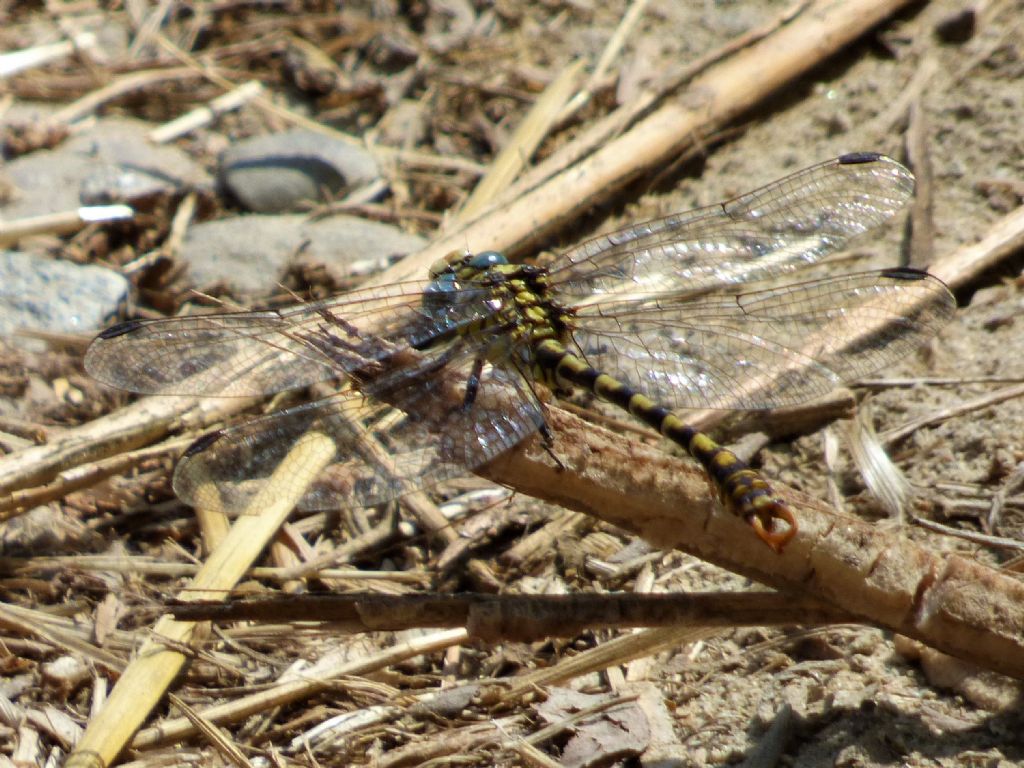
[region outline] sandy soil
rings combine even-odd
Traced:
[[[699,153],[655,179],[644,179],[549,246],[554,250],[591,231],[724,199],[817,161],[855,150],[875,150],[905,159],[907,94],[913,90],[931,167],[935,258],[976,240],[1024,198],[1024,4],[1002,0],[973,3],[939,0],[906,10],[763,104]],[[587,693],[614,691],[628,679],[653,682],[675,738],[662,752],[671,765],[913,766],[1006,766],[1024,764],[1024,716],[1017,687],[1003,678],[926,658],[878,629],[842,626],[820,631],[730,630],[572,683]],[[471,31],[460,45],[437,55],[425,53],[453,23],[438,4],[401,4],[410,17],[382,15],[380,36],[361,5],[346,10],[351,48],[337,53],[340,66],[359,85],[414,77],[402,45],[419,52],[424,75],[405,91],[425,109],[421,148],[487,163],[544,83],[576,56],[599,56],[627,3],[498,3],[495,25]],[[1010,386],[1024,378],[1024,345],[1021,341],[1020,253],[956,293],[962,310],[923,353],[881,373],[870,389],[871,422],[879,433]],[[943,419],[892,445],[889,452],[913,485],[910,513],[960,529],[990,532],[1021,544],[1024,516],[1017,474],[1024,461],[1024,402],[1018,397]],[[83,493],[49,512],[71,518],[44,537],[28,517],[6,532],[10,552],[39,554],[125,551],[179,560],[177,546],[198,552],[194,525],[168,492],[166,459],[117,485]],[[233,738],[255,748],[279,747],[321,719],[434,687],[511,674],[578,653],[609,635],[597,630],[571,643],[476,645],[420,658],[359,684],[353,683],[228,728]],[[586,122],[669,66],[694,58],[781,13],[786,2],[677,3],[652,1],[621,55],[615,84],[582,114]],[[632,590],[643,576],[662,590],[748,589],[747,581],[678,553],[649,556],[643,568],[606,580],[587,557],[606,559],[641,550],[624,535],[584,520],[565,544],[501,575],[512,591],[607,589]],[[246,640],[253,658],[225,649],[242,673],[217,682],[216,666],[199,663],[180,685],[194,704],[229,699],[242,689],[217,690],[274,679],[287,663],[337,650],[357,656],[395,641],[389,633],[354,639],[312,633]],[[843,422],[828,427],[840,442],[839,458],[826,465],[823,431],[771,446],[759,456],[767,474],[824,499],[832,481],[846,510],[894,527],[850,461]],[[500,716],[476,701],[452,713],[409,716],[376,725],[315,753],[320,765],[341,765],[404,754],[408,764],[427,764],[411,743],[439,744],[477,722]],[[63,602],[87,617],[109,590],[125,590],[135,598],[174,592],[174,583],[66,570],[52,577],[50,592],[20,591],[12,578],[3,589],[6,601],[58,605]],[[32,699],[84,721],[93,694],[88,677],[58,686],[44,669],[57,652],[22,644],[8,657],[2,689],[25,705],[24,680],[51,680]],[[557,512],[519,497],[480,523],[462,519],[473,556],[491,562]],[[439,214],[466,194],[462,177],[409,173],[394,192],[404,208]],[[358,555],[360,567],[402,570],[435,568],[442,550],[414,536]],[[89,404],[26,396],[20,418],[52,425],[88,420],[115,400],[91,388]],[[67,371],[81,381],[74,354],[57,360],[10,352],[4,370],[51,386]],[[998,566],[1020,550],[986,547],[906,524],[903,533],[941,551],[957,551]],[[329,107],[337,125],[355,133],[375,126],[389,99],[381,93]],[[857,269],[901,264],[902,221],[858,249]],[[539,745],[550,759],[576,765],[649,764],[652,753],[570,759],[581,746],[564,735]],[[527,763],[521,752],[478,746],[430,756],[469,765]],[[275,11],[252,11],[214,28],[225,44],[275,23]],[[160,121],[176,115],[179,97],[121,105],[118,109]],[[500,717],[519,717],[510,733],[541,726],[536,702],[525,702]],[[227,117],[217,132],[226,135],[269,130],[246,114]],[[432,579],[431,589],[456,590],[472,586],[459,568]],[[178,758],[211,765],[213,751],[196,738]],[[224,60],[259,77],[268,73],[267,61],[227,55]],[[187,145],[204,163],[220,141],[205,134]],[[1009,495],[994,528],[987,521],[993,498]],[[292,30],[322,43],[322,28],[311,21]],[[430,236],[424,217],[398,217],[402,224]],[[312,755],[282,757],[284,765],[313,765]],[[766,733],[780,740],[781,755],[765,751]],[[182,295],[177,289],[154,306],[164,311]],[[10,723],[0,727],[0,743],[15,737]],[[119,264],[134,254],[113,249]],[[572,134],[570,126],[542,154]],[[360,517],[348,532],[374,522]],[[30,11],[14,19],[28,25]]]

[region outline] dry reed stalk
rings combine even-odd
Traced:
[[[66,431],[50,443],[28,447],[0,458],[0,509],[10,510],[14,492],[49,482],[62,473],[77,467],[147,445],[163,438],[172,431],[205,427],[258,402],[258,398],[209,398],[161,396],[145,398],[98,419]],[[6,519],[11,514],[2,514],[0,519]]]
[[[607,42],[584,85],[561,110],[556,117],[556,123],[562,123],[585,106],[594,97],[594,92],[610,79],[613,64],[620,59],[623,50],[634,30],[644,16],[649,0],[633,0],[621,18],[619,23]]]
[[[937,260],[930,265],[929,271],[954,288],[961,287],[1010,255],[1024,248],[1024,206],[1020,206],[994,223],[983,237],[976,243],[967,245],[944,257]]]
[[[563,70],[560,74],[544,91],[515,130],[508,143],[495,158],[487,172],[478,183],[458,214],[455,223],[470,221],[490,204],[495,196],[507,187],[524,169],[551,128],[576,85],[583,68],[584,60],[578,60]]]
[[[548,236],[571,219],[612,196],[621,187],[637,177],[667,163],[779,89],[815,66],[906,4],[907,0],[822,0],[811,5],[789,23],[706,71],[692,83],[683,98],[666,104],[594,154],[540,186],[456,232],[450,234],[381,274],[372,284],[381,284],[414,278],[424,274],[434,261],[469,244],[474,251],[493,250],[519,252]]]
[[[303,437],[274,473],[267,485],[250,506],[250,512],[237,519],[217,549],[212,552],[182,596],[187,600],[218,600],[224,598],[251,566],[274,536],[310,482],[334,456],[334,442],[323,434],[309,433]],[[198,625],[164,616],[153,627],[153,638],[147,641],[119,679],[104,706],[89,722],[84,735],[65,765],[69,768],[79,768],[109,765],[123,749],[161,699],[188,658],[183,651],[173,649],[176,645],[192,643]]]
[[[410,640],[368,657],[338,663],[309,670],[303,679],[281,683],[248,696],[200,710],[202,717],[212,723],[236,722],[257,713],[311,696],[325,689],[335,680],[344,676],[367,675],[421,654],[434,652],[466,642],[470,637],[464,629],[446,630]],[[139,749],[177,741],[194,733],[196,729],[186,717],[167,720],[154,727],[140,731],[132,743],[133,748]]]

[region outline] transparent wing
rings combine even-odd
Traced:
[[[424,302],[424,292],[432,283],[425,280],[351,292],[319,302],[298,305],[281,310],[214,314],[122,323],[107,330],[95,339],[86,353],[85,368],[94,378],[121,389],[150,394],[188,394],[212,396],[260,395],[303,386],[340,374],[366,381],[382,368],[394,368],[394,360],[409,350],[428,346],[436,339],[455,336],[459,330],[494,312],[492,292],[472,287],[446,290],[443,301]],[[429,365],[429,358],[418,365]]]
[[[177,465],[173,487],[181,499],[195,506],[217,504],[231,514],[244,512],[300,438],[312,430],[328,435],[335,443],[335,458],[302,496],[299,506],[306,510],[373,505],[391,500],[474,468],[510,448],[540,427],[543,416],[525,380],[516,371],[486,365],[481,372],[475,397],[467,403],[466,384],[468,373],[454,363],[444,374],[428,380],[413,381],[388,393],[388,404],[352,391],[282,411],[208,435],[195,443]]]
[[[580,312],[573,338],[589,364],[630,384],[671,408],[757,409],[793,405],[826,393],[839,384],[862,377],[905,355],[924,340],[933,336],[952,316],[956,302],[945,285],[935,277],[916,270],[898,269],[841,276],[728,296],[710,296],[689,300],[655,302],[637,305],[626,302],[597,305]]]
[[[798,172],[730,201],[633,226],[585,242],[566,252],[551,268],[551,281],[567,304],[581,303],[594,294],[642,295],[684,292],[693,295],[786,272],[817,261],[842,248],[853,237],[874,228],[898,211],[913,193],[913,175],[897,162],[882,155],[862,153],[834,159]]]

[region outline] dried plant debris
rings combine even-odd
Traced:
[[[0,7],[0,238],[9,267],[0,284],[0,618],[2,647],[0,761],[26,765],[62,762],[78,745],[106,763],[130,759],[181,765],[273,760],[282,765],[618,765],[672,761],[681,765],[917,766],[1024,763],[1021,683],[944,655],[917,641],[858,622],[873,610],[898,612],[960,573],[963,606],[1005,599],[989,618],[993,649],[1014,629],[1024,533],[1024,402],[1019,245],[1024,156],[1020,127],[1024,22],[1015,3],[934,1],[886,18],[870,0],[833,2],[828,15],[786,3],[370,2],[128,7],[90,3],[53,9],[18,3]],[[332,380],[263,404],[255,399],[130,398],[87,377],[81,359],[90,336],[109,322],[286,304],[397,279],[430,282],[416,252],[479,252],[510,244],[517,263],[543,249],[558,253],[588,236],[724,199],[827,158],[867,149],[930,167],[929,203],[915,211],[915,245],[896,220],[812,279],[897,266],[898,253],[928,253],[928,267],[954,287],[961,309],[928,346],[828,401],[740,423],[758,438],[751,458],[765,477],[843,506],[849,525],[813,506],[783,556],[695,516],[715,505],[706,478],[612,412],[591,408],[589,423],[561,411],[547,421],[552,440],[486,473],[504,479],[526,464],[538,498],[455,476],[399,503],[351,511],[309,510],[289,515],[288,493],[262,500],[275,518],[185,507],[170,487],[179,454],[204,431],[337,392]],[[482,613],[487,641],[407,610],[408,630],[373,630],[372,602],[354,603],[357,621],[224,620],[203,636],[201,625],[161,618],[166,600],[281,597],[293,608],[310,592],[434,597],[463,592],[574,597],[579,594],[749,592],[752,578],[812,594],[825,583],[851,623],[816,627],[766,625],[664,627],[635,633],[593,625],[527,642],[506,639],[531,628],[528,614]],[[768,82],[799,40],[757,59],[758,44],[823,18],[814,41],[842,39],[826,25],[838,15],[872,29],[841,44],[827,62],[719,112],[752,83]],[[901,482],[898,525],[841,439],[823,449],[822,425],[854,416],[873,453]],[[568,107],[548,115],[540,141],[521,144],[517,130],[578,61],[585,72]],[[503,150],[527,170],[461,217],[460,209]],[[853,531],[845,562],[858,579],[801,542],[841,538]],[[924,574],[922,589],[894,607],[881,586]],[[329,460],[314,436],[296,460],[298,474]],[[709,553],[705,538],[727,542],[716,556],[741,576],[673,548]],[[81,208],[130,205],[130,218],[89,220]],[[564,508],[582,495],[596,507],[614,500],[599,520]],[[116,703],[125,681],[136,681],[127,707],[105,717],[96,702]],[[757,70],[714,68],[738,49],[752,55]],[[615,144],[652,115],[642,142]],[[696,412],[693,423],[714,430],[721,413]],[[337,488],[358,488],[363,478],[339,474]],[[237,571],[229,580],[209,576],[211,564]],[[918,620],[947,621],[947,613],[920,611]],[[684,109],[712,119],[684,126]],[[682,487],[693,503],[659,493]],[[633,514],[642,502],[665,518]],[[4,307],[34,312],[8,321]],[[871,410],[853,413],[867,389]],[[313,381],[295,362],[294,380]]]

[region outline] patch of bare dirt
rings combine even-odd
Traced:
[[[233,623],[212,635],[149,719],[132,755],[151,764],[210,765],[237,748],[254,762],[286,765],[551,764],[791,765],[804,767],[1007,766],[1024,763],[1024,723],[1018,684],[993,673],[967,668],[878,629],[846,623],[822,629],[719,629],[632,660],[612,661],[507,701],[493,691],[592,651],[618,634],[598,627],[569,640],[521,643],[445,642],[423,630],[352,635],[293,625]],[[303,117],[383,146],[379,195],[347,201],[349,211],[431,238],[448,213],[460,205],[546,86],[575,59],[598,60],[632,2],[447,2],[300,3],[74,7],[66,20],[32,5],[0,6],[0,50],[12,51],[56,41],[71,22],[96,31],[96,51],[0,79],[0,117],[9,158],[41,151],[83,120],[126,114],[158,126],[252,78],[261,81],[276,109],[244,107],[177,139],[198,165],[213,171],[218,151],[243,137],[281,131]],[[1024,4],[1010,0],[912,4],[686,151],[543,239],[553,252],[591,233],[725,199],[819,161],[852,151],[879,151],[930,169],[932,239],[915,252],[919,268],[979,239],[1024,200]],[[134,444],[128,461],[110,455],[90,479],[46,492],[51,476],[3,490],[25,494],[4,506],[0,694],[16,714],[0,717],[0,763],[41,765],[68,752],[155,621],[152,607],[178,591],[216,537],[169,490],[174,459],[197,428],[183,440],[146,453],[155,436]],[[898,528],[869,493],[846,448],[847,421],[767,447],[757,458],[768,475],[928,546],[1019,572],[1024,520],[1024,398],[997,396],[1024,381],[1021,258],[1019,250],[957,287],[959,313],[928,347],[857,390],[879,435],[926,416],[949,413],[886,446],[912,487],[911,516],[992,538],[965,540],[908,522]],[[446,482],[441,531],[401,510],[306,514],[289,523],[242,592],[375,591],[396,594],[474,590],[524,593],[746,590],[750,581],[679,552],[656,553],[617,528],[471,479]],[[780,17],[789,2],[678,3],[648,2],[586,104],[550,129],[536,159],[547,158],[666,74]],[[144,202],[132,226],[88,229],[43,242],[39,252],[107,265],[130,277],[135,294],[126,316],[153,317],[237,298],[196,296],[174,249],[161,252],[187,199],[198,219],[237,215],[234,202],[209,189],[172,189]],[[10,460],[128,402],[87,378],[79,365],[87,337],[47,339],[53,354],[4,347],[0,362],[0,447]],[[165,719],[250,697],[263,685],[324,680],[293,699],[263,702],[219,725],[224,742],[194,729],[165,743],[153,728]],[[906,264],[908,237],[900,219],[830,268],[856,270]],[[292,268],[260,304],[337,290],[324,268]],[[77,101],[128,75],[175,68],[182,73],[90,106]],[[78,102],[84,110],[57,130],[30,109],[49,115]],[[826,428],[839,440],[839,455],[825,461]],[[395,661],[380,656],[387,650],[423,641]],[[700,99],[684,87],[664,99]],[[369,578],[339,570],[344,564],[372,572]],[[565,721],[591,705],[591,719]],[[208,72],[197,70],[184,52],[199,57]]]

